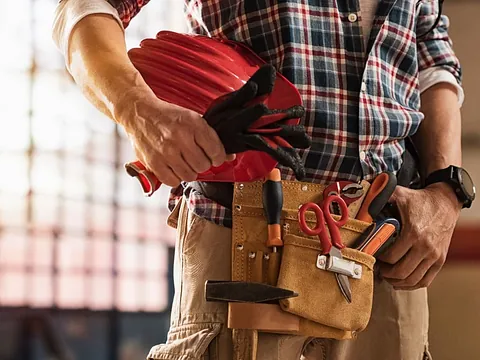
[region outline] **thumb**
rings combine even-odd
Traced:
[[[400,200],[406,196],[409,189],[405,187],[401,186],[396,186],[396,187],[390,198],[388,202],[392,204],[395,204]]]
[[[226,159],[227,162],[231,162],[235,160],[236,160],[236,154],[227,154]]]

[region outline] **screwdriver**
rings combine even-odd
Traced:
[[[281,214],[283,206],[283,193],[280,170],[275,168],[266,176],[262,191],[264,212],[267,219],[268,227],[268,236],[266,245],[272,248],[273,253],[277,251],[277,247],[283,247],[283,242],[281,238]]]
[[[370,231],[370,226],[365,233],[368,234],[364,240],[358,241],[354,248],[367,254],[377,257],[387,250],[395,241],[400,232],[400,222],[394,218],[387,218],[374,225],[373,231]]]

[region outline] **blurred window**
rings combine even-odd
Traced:
[[[0,46],[5,50],[0,57],[0,77],[3,91],[0,100],[0,168],[2,172],[0,179],[0,307],[23,306],[42,308],[50,307],[107,310],[114,308],[127,311],[163,311],[167,305],[167,247],[172,245],[174,234],[165,224],[168,189],[163,189],[152,198],[144,198],[136,181],[125,174],[122,164],[135,158],[124,132],[93,107],[82,95],[64,68],[63,59],[51,41],[51,26],[57,0],[17,0],[4,3],[3,12],[14,16],[6,16],[0,23]],[[141,39],[154,36],[162,27],[183,32],[184,25],[179,0],[155,0],[148,5],[131,24],[127,31],[127,46],[137,46]]]

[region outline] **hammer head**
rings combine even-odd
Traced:
[[[261,283],[234,281],[217,281],[207,280],[205,284],[205,295],[206,301],[229,302],[263,303],[275,302],[280,300],[298,296],[298,294],[290,290],[284,289]]]

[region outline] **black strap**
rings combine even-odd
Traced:
[[[434,24],[428,31],[418,37],[420,38],[424,37],[434,30],[439,24],[441,20],[443,9],[444,0],[439,0],[439,12],[436,20]],[[421,3],[421,1],[420,1],[416,4],[420,5]]]
[[[421,178],[419,173],[418,168],[420,162],[418,154],[414,144],[410,137],[405,138],[405,150],[402,157],[403,162],[401,167],[397,174],[397,184],[401,186],[417,189],[422,188]],[[187,184],[190,188],[201,193],[210,199],[229,209],[232,209],[233,193],[233,183],[215,182],[208,182],[197,181]]]
[[[397,184],[404,187],[408,187],[413,189],[417,189],[422,188],[421,175],[420,177],[419,169],[420,159],[416,148],[411,138],[407,137],[405,140],[405,150],[402,156],[402,165],[400,169],[397,173]]]
[[[206,197],[227,208],[231,210],[232,209],[233,195],[233,183],[221,182],[210,182],[196,181],[188,184],[188,187],[202,194]]]

